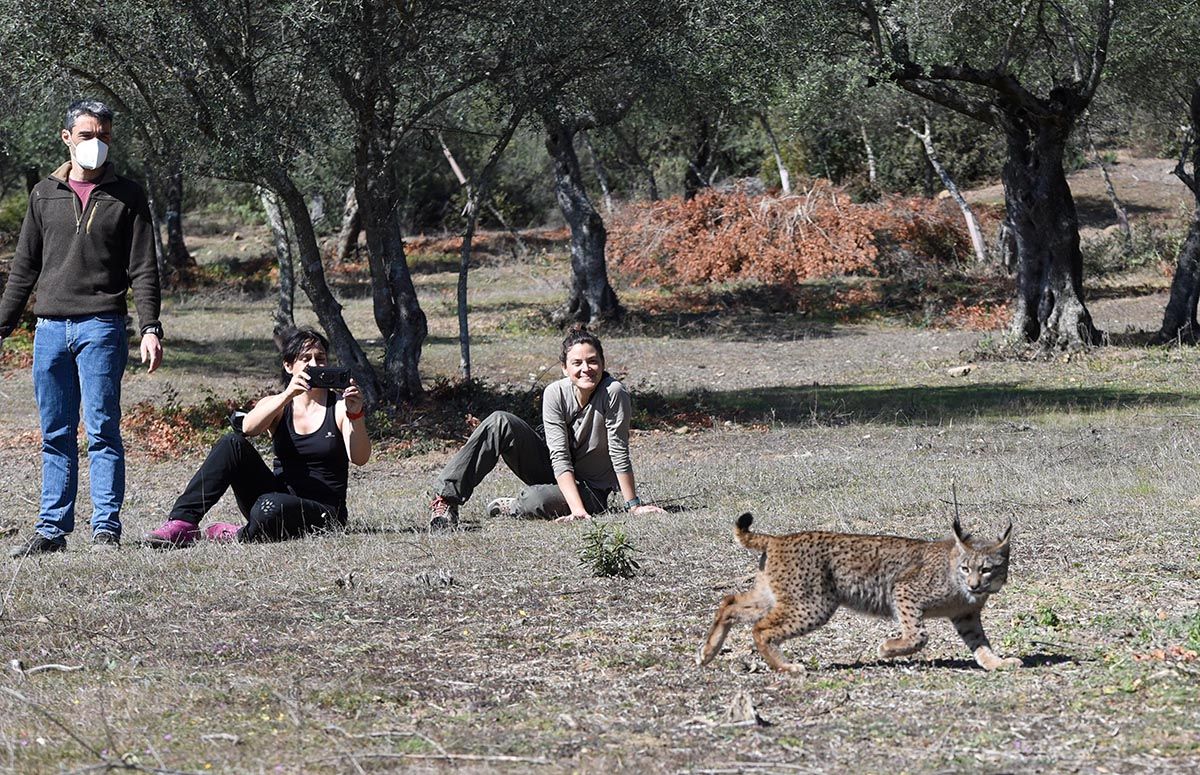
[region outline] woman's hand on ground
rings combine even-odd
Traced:
[[[659,506],[651,504],[641,504],[630,509],[629,512],[634,515],[659,514],[663,514],[667,513],[666,510]]]
[[[583,513],[575,513],[557,518],[553,521],[559,523],[577,521],[590,519],[591,515],[585,512]]]

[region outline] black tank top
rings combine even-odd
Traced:
[[[277,478],[296,496],[317,501],[337,509],[339,519],[344,522],[346,518],[346,497],[349,463],[343,438],[336,425],[335,403],[331,394],[323,422],[317,430],[309,434],[297,434],[293,420],[293,405],[290,401],[271,440],[275,456],[274,469]]]

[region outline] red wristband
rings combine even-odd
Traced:
[[[347,410],[346,416],[349,420],[353,421],[362,418],[365,414],[365,410],[355,413],[351,413]]]

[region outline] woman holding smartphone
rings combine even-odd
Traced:
[[[352,379],[339,397],[329,388],[311,386],[308,368],[327,366],[328,341],[311,328],[291,332],[283,344],[283,368],[289,382],[282,392],[263,397],[243,418],[241,431],[230,433],[218,441],[175,503],[165,523],[145,537],[146,544],[163,548],[179,548],[191,545],[201,538],[200,521],[230,487],[247,522],[241,527],[228,523],[213,523],[203,532],[208,539],[223,542],[278,541],[318,530],[346,525],[346,495],[349,463],[364,465],[371,456],[371,443],[366,431],[362,394]],[[248,438],[269,432],[276,461],[269,469]]]

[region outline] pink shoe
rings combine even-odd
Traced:
[[[158,528],[145,535],[144,540],[147,545],[158,548],[183,548],[191,545],[199,539],[200,531],[197,525],[182,519],[172,519],[166,521]]]
[[[238,536],[239,526],[229,523],[218,522],[212,524],[206,528],[205,533],[208,540],[220,543],[229,543],[238,541]]]

